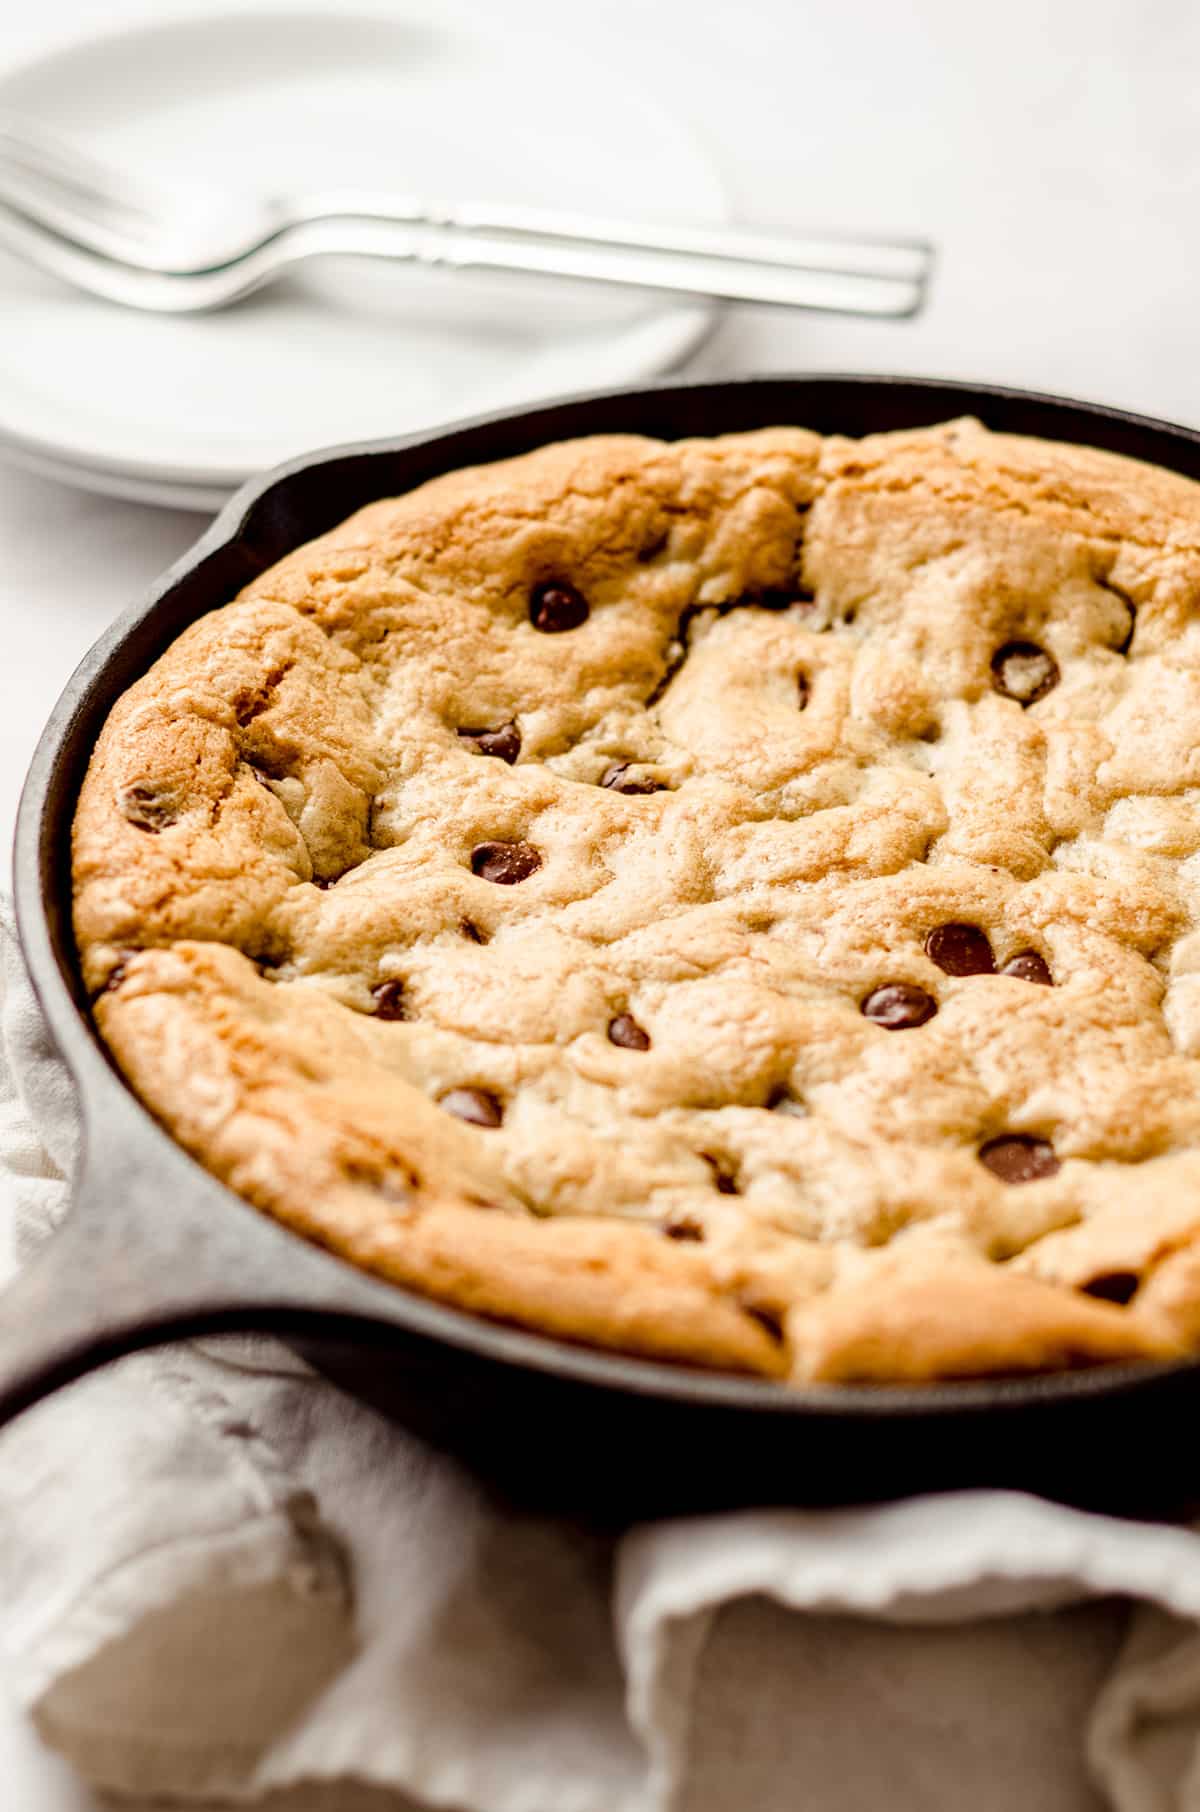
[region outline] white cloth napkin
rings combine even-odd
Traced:
[[[128,1358],[29,1412],[0,1437],[0,1604],[11,1685],[46,1737],[97,1785],[124,1795],[341,1812],[387,1812],[414,1804],[476,1812],[743,1812],[1014,1812],[1196,1812],[1200,1807],[1200,1534],[1083,1514],[1015,1493],[977,1492],[832,1512],[757,1512],[639,1526],[617,1541],[499,1507],[472,1478],[310,1373],[270,1340],[223,1338]],[[18,1259],[64,1212],[77,1137],[72,1091],[37,1014],[5,911],[0,1096],[0,1182]]]

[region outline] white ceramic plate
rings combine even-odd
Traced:
[[[212,507],[249,474],[318,445],[408,432],[558,392],[630,383],[683,362],[711,327],[713,309],[583,286],[347,260],[316,262],[282,284],[219,314],[187,318],[147,316],[84,297],[0,254],[0,444],[30,465],[94,488],[156,502]],[[268,193],[345,183],[462,198],[568,207],[601,215],[698,221],[723,217],[722,187],[703,150],[675,117],[613,70],[575,59],[567,44],[505,32],[430,0],[427,7],[360,0],[345,14],[268,1],[251,12],[139,22],[0,75],[0,105],[165,185],[195,181]]]

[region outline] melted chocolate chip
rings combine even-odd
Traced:
[[[624,1013],[613,1017],[608,1023],[607,1036],[613,1044],[630,1050],[645,1051],[651,1047],[651,1038],[630,1014]]]
[[[403,984],[398,980],[390,979],[377,984],[371,991],[375,1016],[389,1021],[404,1020],[407,1016],[405,1009]]]
[[[933,928],[925,939],[925,950],[930,959],[947,974],[958,977],[981,974],[992,974],[995,970],[994,957],[987,935],[978,927],[967,923],[952,922]]]
[[[703,1227],[691,1217],[680,1216],[663,1223],[662,1232],[666,1238],[679,1242],[702,1242],[705,1237]]]
[[[511,885],[524,881],[542,866],[542,857],[534,846],[524,841],[504,842],[497,841],[480,844],[471,852],[471,870],[479,877],[496,884]]]
[[[1004,1135],[987,1142],[979,1149],[979,1160],[1005,1183],[1020,1184],[1053,1176],[1060,1168],[1060,1162],[1048,1141],[1027,1135]]]
[[[514,721],[511,720],[493,729],[477,728],[473,729],[461,728],[457,732],[460,739],[473,745],[479,754],[498,758],[510,765],[516,761],[521,749],[521,736]]]
[[[1059,668],[1053,656],[1036,644],[1015,640],[1004,645],[994,654],[991,664],[993,686],[999,692],[1026,707],[1046,696],[1058,683],[1060,676]]]
[[[1003,964],[999,972],[1004,975],[1032,983],[1048,986],[1054,985],[1052,975],[1043,957],[1031,948],[1018,953]]]
[[[176,821],[178,814],[178,803],[173,790],[168,786],[151,781],[141,781],[118,789],[116,797],[118,808],[127,821],[135,828],[155,835]]]
[[[473,1087],[458,1087],[450,1090],[439,1098],[439,1103],[447,1112],[468,1123],[485,1128],[497,1128],[503,1123],[503,1109],[497,1097],[488,1091]]]
[[[1095,1277],[1082,1286],[1082,1292],[1098,1299],[1123,1306],[1130,1302],[1140,1286],[1140,1278],[1136,1273],[1129,1271],[1115,1271]]]
[[[534,628],[544,633],[560,633],[578,628],[589,616],[589,606],[581,591],[566,582],[553,581],[537,585],[531,594],[529,616]]]
[[[810,697],[810,683],[808,677],[803,671],[797,674],[798,709],[802,711],[807,708]]]
[[[864,1016],[885,1029],[892,1030],[913,1028],[926,1023],[937,1011],[937,1003],[924,989],[907,983],[889,983],[878,987],[862,1001],[860,1010]]]
[[[661,783],[649,777],[639,777],[631,773],[629,763],[614,763],[609,766],[601,777],[600,785],[605,788],[629,795],[647,795],[662,790]]]

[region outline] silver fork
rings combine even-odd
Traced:
[[[304,259],[347,253],[459,269],[486,267],[737,301],[886,317],[911,316],[921,308],[931,268],[933,247],[923,240],[857,240],[815,235],[775,236],[724,228],[664,227],[519,207],[436,201],[352,189],[256,200],[205,191],[157,192],[20,120],[0,119],[0,245],[86,292],[129,307],[157,312],[188,313],[219,309],[270,283]]]

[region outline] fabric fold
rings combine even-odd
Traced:
[[[274,1812],[739,1812],[821,1811],[1000,1812],[1200,1812],[1200,1535],[1184,1528],[1119,1521],[1004,1492],[967,1492],[866,1508],[756,1512],[647,1524],[618,1538],[511,1510],[461,1468],[340,1393],[274,1340],[226,1336],[123,1359],[26,1414],[0,1436],[0,1589],[9,1680],[44,1735],[95,1785],[152,1804],[260,1804]],[[3,930],[4,995],[0,1017],[0,1179],[11,1263],[36,1247],[64,1214],[79,1141],[73,1091],[43,1027],[7,921]]]

